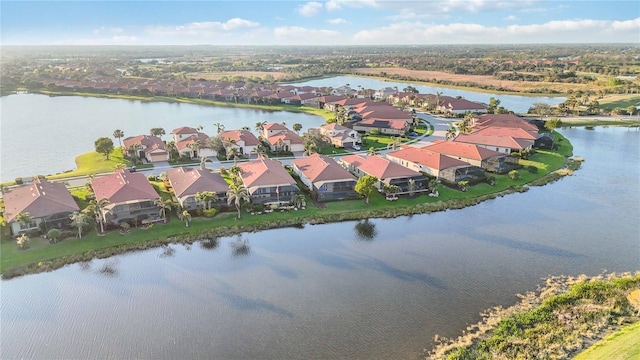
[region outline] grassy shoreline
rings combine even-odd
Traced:
[[[572,147],[565,138],[559,152],[541,151],[532,156],[524,166],[533,166],[538,169],[536,173],[521,171],[521,177],[514,181],[506,175],[497,175],[495,185],[481,183],[470,187],[466,192],[441,185],[439,198],[422,195],[401,198],[393,202],[386,201],[382,194],[375,193],[368,206],[361,200],[346,200],[326,203],[324,209],[310,205],[304,210],[255,215],[243,214],[242,220],[235,220],[235,212],[218,213],[214,218],[194,217],[188,228],[174,216],[168,224],[157,224],[147,229],[135,228],[125,235],[115,230],[101,236],[92,231],[81,239],[68,239],[56,244],[49,244],[47,240],[40,238],[33,238],[29,250],[19,250],[12,239],[1,241],[0,272],[5,279],[26,274],[48,271],[76,262],[87,261],[95,257],[106,257],[126,252],[179,242],[191,242],[204,239],[215,239],[219,237],[284,227],[298,227],[318,224],[374,218],[387,218],[464,208],[513,193],[527,191],[529,186],[541,186],[571,174],[572,169],[577,169],[580,163],[567,158],[572,154]],[[308,205],[313,203],[307,198]]]
[[[597,348],[594,344],[609,334],[623,335],[629,332],[628,324],[633,324],[631,336],[639,334],[640,314],[640,304],[635,293],[640,292],[640,272],[633,273],[606,274],[590,277],[582,275],[576,277],[554,276],[547,278],[544,285],[540,286],[534,291],[519,295],[520,302],[508,308],[496,307],[489,309],[482,314],[483,319],[476,324],[471,325],[458,337],[454,339],[435,337],[436,346],[424,356],[426,360],[452,359],[530,359],[535,358],[568,359],[572,358],[586,349]],[[626,354],[640,350],[637,345],[637,339],[625,340],[625,344],[632,345],[620,352]],[[588,353],[580,359],[590,359]]]

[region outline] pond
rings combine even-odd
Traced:
[[[1,281],[0,324],[2,328],[0,358],[55,358],[244,359],[318,358],[323,359],[416,359],[436,334],[452,337],[480,319],[479,313],[488,307],[512,304],[518,300],[515,294],[533,290],[547,275],[596,275],[604,271],[631,271],[640,269],[638,229],[640,214],[640,170],[637,165],[640,154],[640,132],[631,128],[561,129],[575,146],[574,153],[587,159],[580,170],[558,182],[489,201],[465,209],[390,219],[371,219],[367,222],[348,222],[271,230],[199,243],[157,248],[69,266],[52,272]]]

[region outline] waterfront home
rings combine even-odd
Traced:
[[[202,133],[191,127],[180,127],[172,131],[174,143],[181,157],[184,156],[191,158],[198,158],[203,156],[208,157],[216,155],[215,151],[206,147],[205,147],[209,138],[206,134]]]
[[[422,148],[417,148],[409,146],[386,154],[386,158],[392,161],[415,171],[425,173],[440,180],[445,180],[454,183],[465,180],[470,180],[485,177],[485,171],[481,168],[443,154]]]
[[[376,188],[380,191],[384,190],[385,185],[397,185],[400,189],[400,193],[427,189],[428,180],[423,174],[377,155],[365,157],[358,155],[348,155],[342,157],[338,160],[339,164],[357,177],[361,177],[365,175],[370,175],[377,178]]]
[[[31,184],[25,185],[5,191],[3,195],[5,206],[5,222],[9,225],[13,235],[17,235],[23,232],[41,228],[45,231],[54,228],[63,228],[68,226],[70,222],[69,215],[74,212],[80,210],[67,188],[63,183],[51,182],[43,178],[35,178]],[[21,213],[28,213],[32,220],[27,224],[17,221],[16,218]]]
[[[102,209],[102,214],[105,224],[110,225],[116,225],[126,222],[130,224],[145,221],[154,221],[159,220],[159,208],[155,205],[154,200],[161,198],[143,173],[131,172],[124,169],[119,169],[113,173],[91,179],[91,184],[95,194],[95,199],[107,199],[109,203]]]
[[[435,140],[429,145],[422,148],[446,155],[493,172],[502,173],[512,168],[517,165],[517,159],[500,152],[493,150],[474,144],[453,141]]]
[[[149,162],[169,161],[169,154],[166,150],[164,142],[158,137],[150,135],[137,135],[139,136],[128,137],[123,140],[124,149],[130,158],[135,158],[141,160],[145,160]]]
[[[410,121],[397,119],[376,119],[373,118],[360,121],[353,124],[353,129],[359,132],[370,133],[373,129],[377,130],[380,134],[397,135],[404,135],[409,130],[411,123]]]
[[[383,88],[375,91],[373,95],[374,99],[379,100],[385,99],[386,100],[389,96],[394,94],[397,92],[397,88],[387,87]]]
[[[292,160],[293,172],[299,176],[301,181],[311,190],[318,200],[334,200],[352,198],[358,196],[354,189],[357,181],[357,178],[342,167],[333,159],[321,154],[315,153],[308,157]]]
[[[167,177],[177,200],[181,207],[189,211],[192,211],[203,207],[196,198],[197,193],[208,192],[216,193],[218,200],[215,204],[226,204],[226,194],[229,189],[229,185],[222,177],[219,173],[210,172],[210,170],[190,167],[178,167],[167,170]]]
[[[349,148],[361,143],[361,135],[357,131],[352,129],[335,123],[325,124],[319,128],[319,132],[330,140],[331,144],[339,148]]]
[[[269,204],[270,203],[279,204],[291,201],[294,195],[298,194],[300,191],[295,181],[280,162],[261,156],[257,160],[253,160],[237,164],[241,170],[241,178],[244,185],[248,190],[253,203]]]
[[[486,113],[487,111],[486,106],[482,104],[475,102],[470,101],[463,98],[459,98],[447,96],[440,96],[440,103],[438,108],[442,113],[455,115],[459,114],[474,113]]]
[[[300,136],[283,125],[278,123],[268,123],[263,126],[262,136],[270,145],[272,151],[277,152],[281,151],[288,152],[300,152],[304,151],[304,141]]]
[[[225,148],[232,147],[237,148],[240,154],[247,155],[255,151],[256,146],[259,144],[258,138],[251,132],[247,130],[229,130],[229,131],[220,132],[219,136],[222,140],[224,144]]]
[[[506,135],[502,136],[496,133],[490,134],[477,132],[473,132],[468,134],[460,134],[455,137],[453,141],[458,142],[473,144],[505,154],[510,154],[513,152],[519,152],[523,150],[529,150],[532,148],[534,141],[527,139],[521,139]]]

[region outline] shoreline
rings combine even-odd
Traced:
[[[262,218],[253,224],[239,223],[228,225],[235,220],[235,212],[222,213],[211,220],[218,218],[228,223],[220,226],[213,226],[205,223],[208,219],[192,221],[192,226],[188,228],[182,227],[182,222],[172,218],[170,222],[178,222],[181,227],[173,233],[163,234],[163,225],[158,225],[159,230],[155,232],[151,229],[134,229],[139,232],[150,230],[147,236],[143,236],[139,241],[129,242],[114,232],[106,234],[111,240],[115,240],[115,244],[79,251],[70,250],[69,254],[48,258],[35,259],[22,264],[6,267],[1,274],[3,281],[26,275],[52,271],[71,264],[88,261],[95,258],[105,258],[130,252],[149,249],[170,244],[181,243],[189,244],[204,240],[216,240],[221,237],[233,236],[244,233],[289,227],[302,227],[313,225],[380,218],[392,218],[430,213],[465,208],[514,193],[527,192],[531,186],[543,186],[571,175],[580,167],[582,161],[567,157],[561,167],[525,184],[512,185],[505,189],[473,196],[383,208],[369,209],[363,206],[359,208],[341,211],[310,213],[304,214],[300,212],[300,216],[280,218]],[[171,228],[164,228],[165,232],[172,232]],[[94,235],[90,231],[85,237]],[[85,239],[71,239],[81,242]],[[12,241],[7,246],[16,244]],[[95,235],[102,238],[106,235]],[[71,240],[63,240],[61,244]],[[246,218],[252,215],[244,214]]]

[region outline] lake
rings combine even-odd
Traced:
[[[501,100],[500,106],[519,114],[526,113],[531,106],[537,102],[546,103],[550,105],[556,105],[566,100],[566,97],[526,96],[498,94],[494,94],[486,92],[482,92],[433,86],[420,85],[410,82],[389,81],[366,77],[344,76],[339,76],[335,77],[310,80],[293,84],[299,86],[330,87],[336,88],[348,84],[352,88],[357,90],[359,85],[363,88],[378,90],[387,87],[397,87],[400,92],[409,85],[413,86],[422,94],[434,94],[440,91],[443,95],[455,97],[459,96],[468,100],[488,104],[491,97]]]
[[[94,141],[100,137],[108,137],[113,139],[115,145],[119,147],[117,139],[112,137],[114,130],[119,129],[123,130],[126,137],[149,133],[150,129],[156,127],[164,128],[167,133],[162,139],[171,140],[171,130],[183,126],[196,127],[200,125],[204,126],[203,132],[212,135],[216,134],[215,123],[221,123],[228,129],[238,129],[247,125],[253,132],[256,122],[286,122],[289,126],[297,122],[303,125],[302,132],[311,127],[318,127],[324,123],[324,118],[314,115],[286,112],[161,102],[145,102],[130,100],[67,96],[52,97],[36,94],[20,94],[0,97],[0,105],[2,120],[0,143],[2,147],[0,181],[9,181],[21,176],[48,175],[76,168],[75,161],[76,156],[95,149]]]
[[[640,215],[640,132],[635,129],[598,127],[594,130],[578,128],[560,130],[573,143],[575,155],[587,159],[575,174],[554,183],[459,210],[390,219],[370,219],[375,234],[367,238],[355,230],[357,222],[345,222],[242,234],[250,249],[239,247],[238,237],[222,238],[216,243],[207,242],[152,249],[64,267],[55,271],[0,282],[1,359],[30,358],[265,359],[417,359],[436,334],[450,337],[458,335],[469,324],[479,321],[481,310],[498,305],[508,306],[518,301],[515,294],[533,290],[547,275],[596,275],[604,271],[632,271],[640,269],[640,239],[637,232]]]

